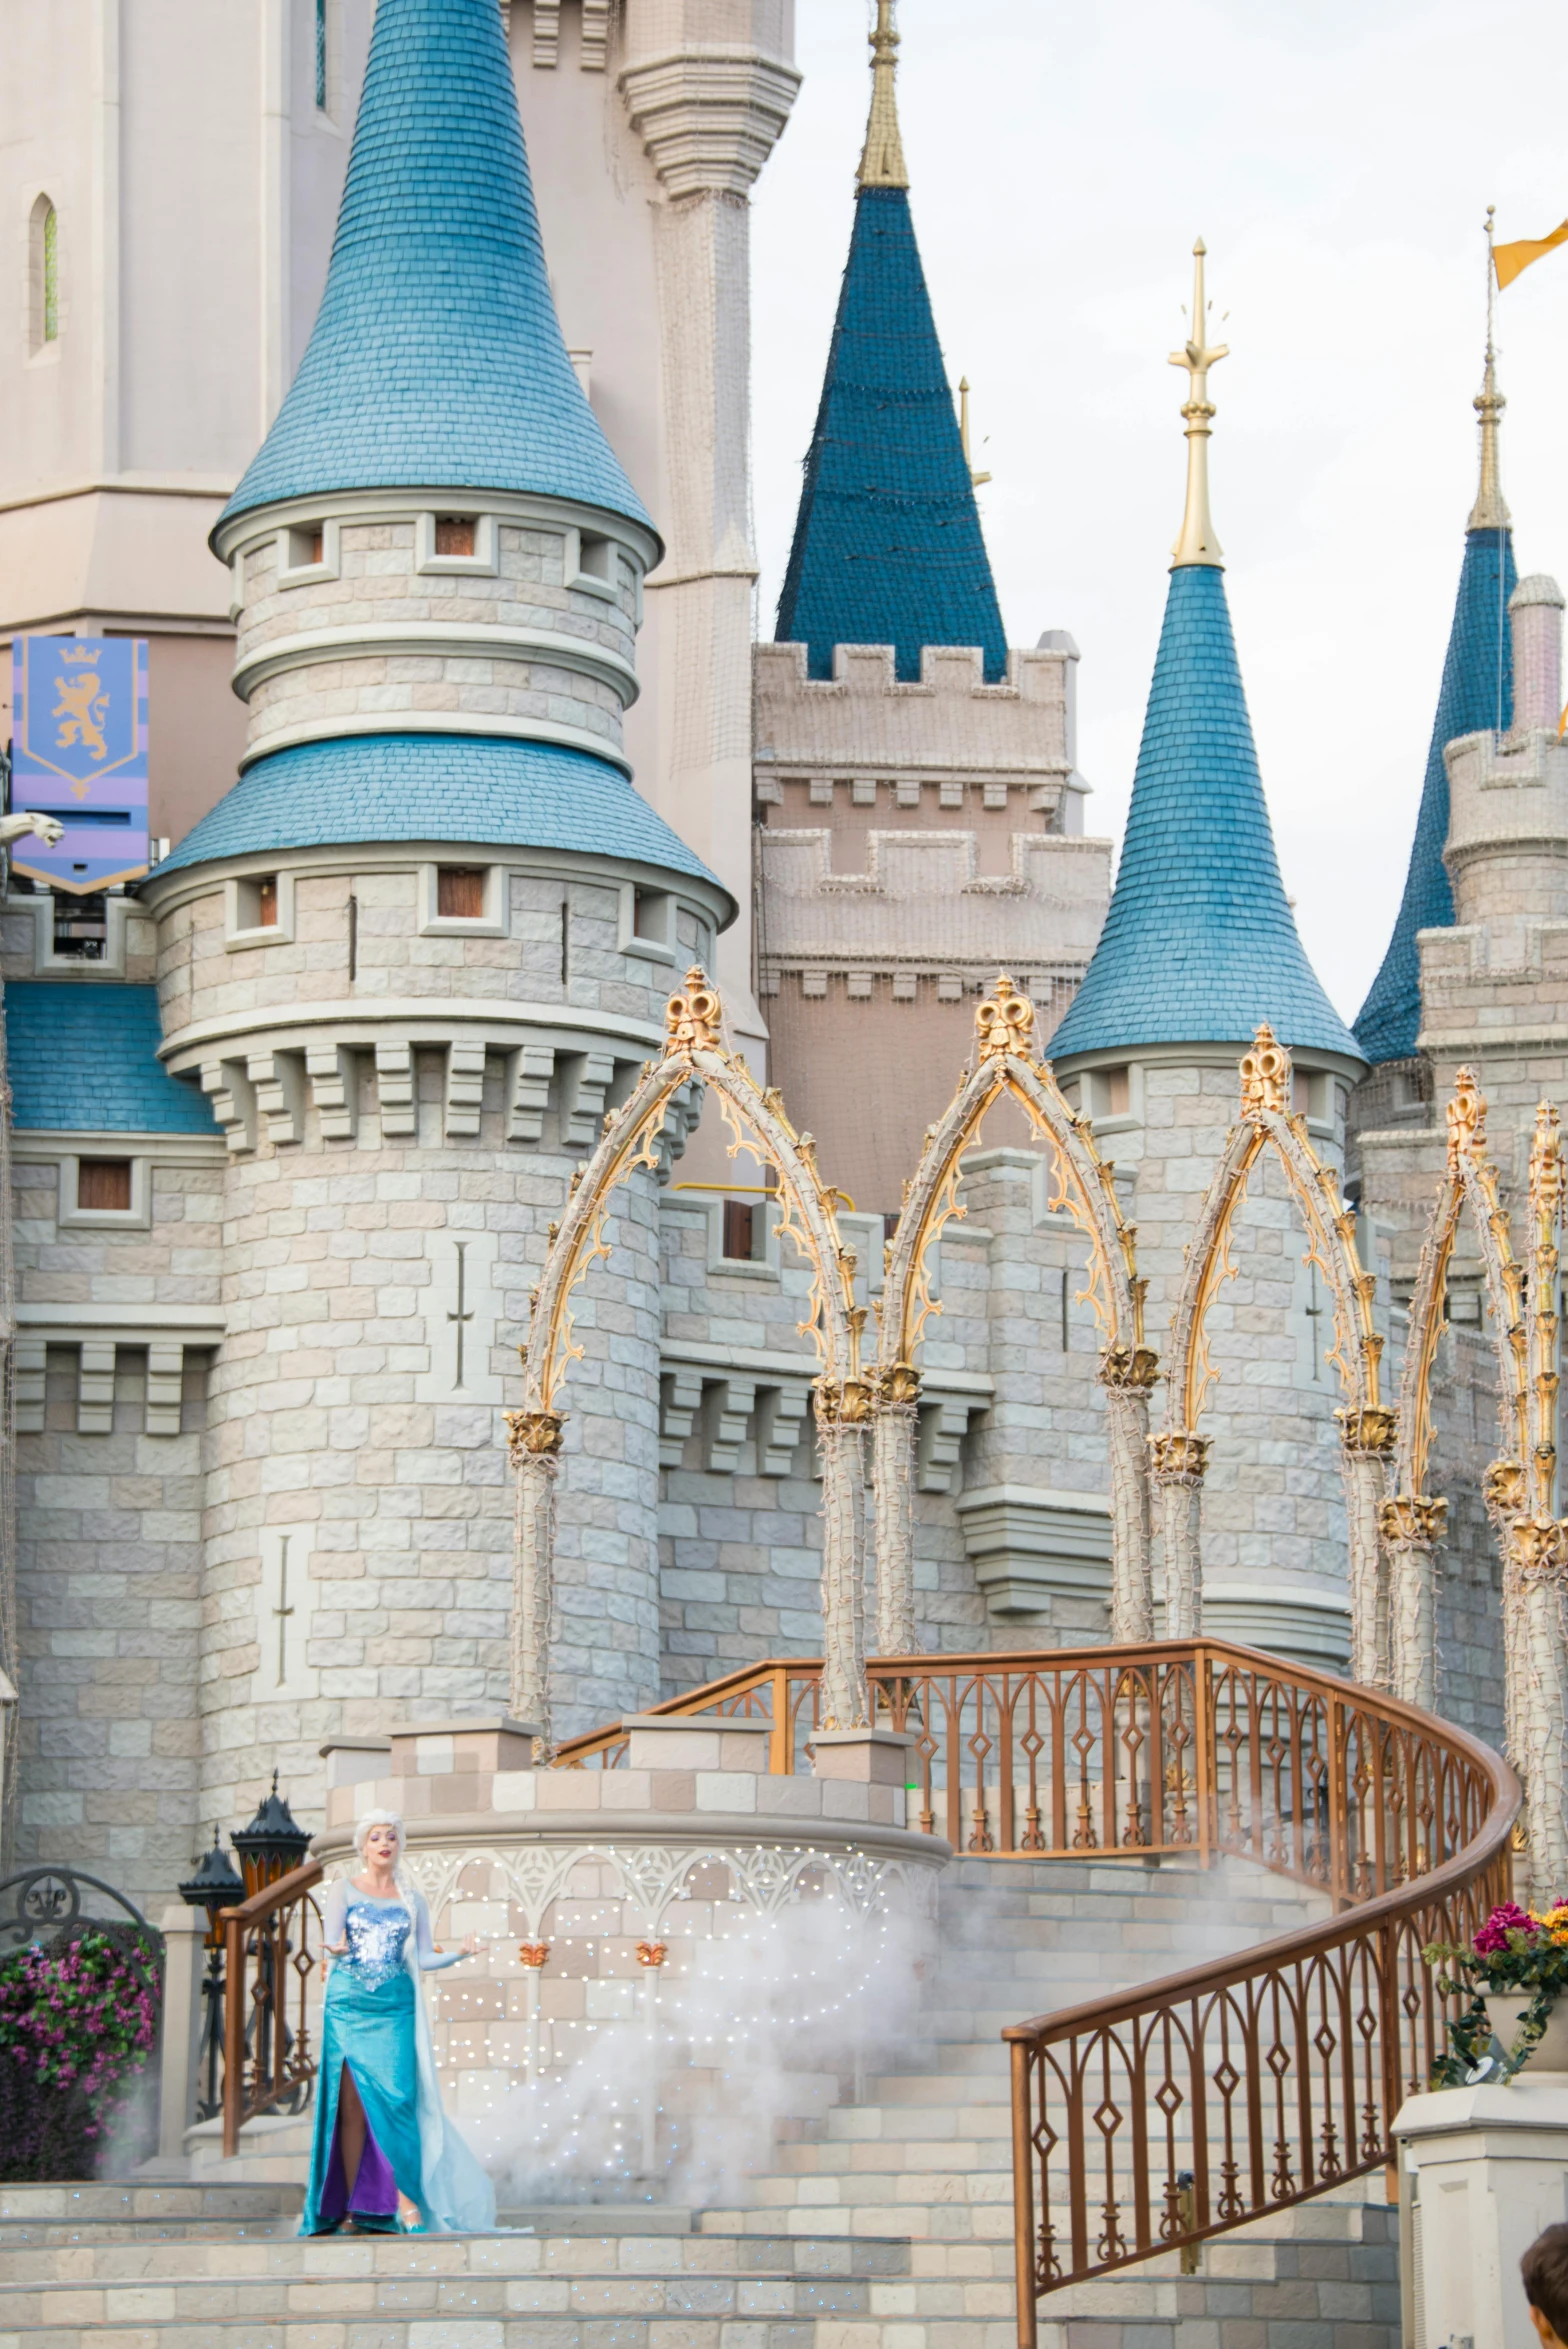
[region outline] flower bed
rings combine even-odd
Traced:
[[[136,1927],[83,1921],[49,1945],[28,1945],[0,1960],[0,2178],[11,2180],[91,2179],[156,2046],[161,1992],[161,1938]]]
[[[1436,1985],[1442,1996],[1470,1993],[1470,2008],[1448,2026],[1450,2049],[1434,2068],[1432,2086],[1443,2087],[1489,2082],[1501,2084],[1514,2077],[1543,2038],[1556,2001],[1568,1985],[1568,1901],[1560,1901],[1544,1912],[1527,1911],[1510,1902],[1495,1908],[1467,1946],[1433,1943],[1422,1952],[1427,1963],[1444,1967]],[[1521,2016],[1512,2047],[1494,2052],[1493,2028],[1484,1999],[1512,1992],[1521,1993]]]

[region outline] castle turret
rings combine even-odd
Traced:
[[[999,959],[1029,987],[1049,1029],[1087,965],[1108,892],[1109,843],[1082,838],[1085,787],[1075,768],[1076,645],[1065,631],[1049,631],[1034,649],[1008,651],[965,446],[915,239],[896,99],[893,0],[878,0],[868,128],[857,176],[853,231],[773,645],[756,647],[754,725],[758,849],[757,972],[771,1039],[770,1071],[820,1143],[822,1166],[865,1207],[889,1214],[971,1041],[973,998],[993,981]]]
[[[584,399],[553,312],[502,26],[494,0],[380,0],[331,269],[315,331],[287,400],[213,534],[234,575],[248,740],[241,780],[152,875],[165,1066],[204,1090],[227,1140],[222,1343],[209,1385],[203,1817],[226,1817],[265,1746],[306,1801],[323,1738],[505,1702],[512,1513],[499,1422],[532,1274],[571,1172],[659,1039],[672,969],[710,954],[734,901],[631,786],[622,742],[643,576],[660,543]],[[625,1282],[609,1322],[585,1299],[576,1324],[588,1356],[563,1485],[560,1667],[582,1719],[644,1703],[658,1691],[656,1206],[644,1177],[627,1189],[611,1231]]]
[[[1449,786],[1444,754],[1449,742],[1482,728],[1507,729],[1512,722],[1513,678],[1512,637],[1504,615],[1516,578],[1510,518],[1500,487],[1499,430],[1505,399],[1497,389],[1494,352],[1488,343],[1482,389],[1474,403],[1480,419],[1480,480],[1466,528],[1465,548],[1406,879],[1390,943],[1355,1024],[1357,1042],[1377,1072],[1357,1110],[1361,1122],[1380,1122],[1404,1112],[1423,1117],[1432,1095],[1428,1075],[1416,1049],[1421,1016],[1417,937],[1422,930],[1448,928],[1455,920],[1452,888],[1444,857],[1449,825]]]
[[[1204,246],[1198,241],[1189,343],[1171,361],[1186,370],[1187,489],[1114,895],[1088,974],[1050,1043],[1050,1057],[1116,1164],[1149,1286],[1150,1341],[1163,1349],[1197,1207],[1239,1108],[1238,1058],[1265,1019],[1293,1053],[1295,1097],[1320,1154],[1331,1162],[1342,1149],[1347,1094],[1365,1063],[1303,952],[1282,883],[1226,601],[1221,551],[1209,508],[1207,447],[1215,414],[1207,377],[1227,350],[1208,345]],[[1208,1349],[1219,1378],[1202,1425],[1214,1442],[1203,1499],[1204,1626],[1301,1659],[1342,1666],[1347,1655],[1346,1534],[1332,1412],[1340,1400],[1325,1287],[1303,1252],[1280,1170],[1263,1160],[1254,1170],[1235,1249],[1236,1283],[1223,1283],[1208,1314]]]

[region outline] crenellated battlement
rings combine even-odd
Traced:
[[[1074,764],[1074,697],[1077,648],[1065,634],[1054,645],[1009,651],[1005,682],[986,684],[979,648],[924,646],[919,682],[898,682],[892,646],[837,646],[831,681],[807,676],[807,647],[796,643],[762,644],[754,649],[754,730],[758,779],[791,767],[832,766],[846,773],[914,770],[1067,782]]]

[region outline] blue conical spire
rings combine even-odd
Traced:
[[[1246,1043],[1265,1018],[1283,1043],[1361,1058],[1354,1040],[1328,1000],[1301,946],[1281,881],[1231,629],[1221,567],[1205,563],[1173,568],[1117,880],[1107,919],[1084,982],[1051,1040],[1051,1057],[1161,1043]]]
[[[893,644],[897,677],[917,681],[923,645],[980,646],[988,682],[1005,675],[1006,641],[971,480],[916,242],[893,100],[894,34],[890,7],[882,0],[873,45],[876,79],[851,243],[777,621],[776,639],[806,643],[810,676],[830,678],[835,644]]]
[[[272,428],[226,509],[228,516],[291,497],[350,489],[413,487],[511,490],[574,500],[646,523],[647,516],[599,428],[568,359],[552,300],[497,0],[380,0],[326,288],[306,354]]]
[[[1388,948],[1354,1027],[1363,1054],[1375,1064],[1415,1054],[1421,1017],[1417,931],[1453,926],[1455,907],[1443,855],[1449,828],[1449,788],[1444,752],[1448,743],[1483,728],[1504,731],[1512,725],[1512,642],[1506,607],[1517,581],[1511,531],[1497,476],[1497,427],[1504,400],[1496,391],[1493,355],[1489,347],[1483,389],[1475,403],[1482,421],[1482,486],[1471,515],[1404,891]]]
[[[1195,296],[1190,343],[1172,361],[1189,369],[1187,505],[1170,583],[1115,890],[1103,931],[1081,988],[1051,1039],[1051,1058],[1172,1043],[1246,1044],[1265,1019],[1285,1045],[1362,1059],[1354,1039],[1327,998],[1302,948],[1281,880],[1235,648],[1218,549],[1208,511],[1206,446],[1214,410],[1207,394],[1207,370],[1227,353],[1207,347],[1202,240],[1195,249]]]

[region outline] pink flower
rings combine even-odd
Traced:
[[[1483,1956],[1504,1952],[1509,1948],[1508,1935],[1512,1932],[1521,1932],[1531,1939],[1538,1938],[1542,1928],[1522,1909],[1512,1902],[1497,1906],[1475,1935],[1473,1946],[1476,1955]]]

